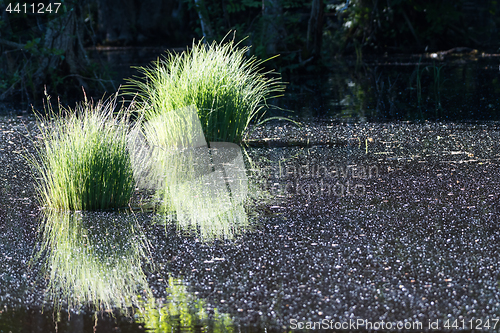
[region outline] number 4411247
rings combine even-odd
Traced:
[[[15,3],[16,4],[9,3],[5,10],[6,12],[13,13],[23,13],[25,14],[29,13],[36,14],[57,13],[62,3],[48,3],[50,4],[38,3],[25,4]]]

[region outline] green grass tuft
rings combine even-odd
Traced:
[[[38,189],[42,205],[55,210],[102,210],[127,207],[135,186],[130,156],[127,147],[128,120],[127,111],[120,110],[115,117],[114,112],[116,105],[116,95],[105,101],[99,101],[96,105],[86,99],[74,109],[64,109],[59,106],[59,113],[55,114],[48,100],[48,116],[42,119],[39,125],[42,139],[42,145],[38,150],[38,158],[33,158],[34,166],[40,178]]]
[[[146,77],[142,79],[130,79],[127,88],[132,94],[137,92],[141,106],[141,111],[146,121],[152,120],[165,113],[194,105],[197,109],[206,141],[241,142],[245,131],[252,120],[263,116],[262,110],[269,98],[277,97],[284,90],[280,77],[273,72],[262,72],[263,60],[258,60],[254,57],[248,58],[244,55],[250,47],[241,47],[233,41],[225,43],[205,45],[201,40],[198,44],[194,43],[191,49],[180,54],[168,53],[163,59],[159,59],[150,66],[137,68]]]

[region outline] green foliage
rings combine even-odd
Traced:
[[[238,142],[242,141],[244,133],[251,121],[259,116],[268,99],[283,91],[283,87],[279,77],[265,77],[274,73],[268,72],[264,73],[261,69],[262,61],[252,57],[248,59],[244,56],[249,48],[245,47],[240,48],[232,41],[225,43],[206,45],[202,41],[193,44],[192,49],[179,54],[168,53],[162,60],[158,60],[149,67],[138,69],[145,75],[146,80],[131,79],[128,88],[133,94],[137,90],[142,113],[148,121],[169,112],[193,105],[197,107],[199,119],[207,141],[217,141]]]
[[[38,157],[32,158],[35,169],[41,180],[38,186],[41,203],[50,208],[57,210],[99,210],[126,207],[134,189],[134,182],[132,168],[129,153],[127,149],[127,111],[120,110],[118,116],[114,117],[113,113],[116,107],[116,96],[104,102],[100,101],[96,104],[86,100],[77,106],[75,110],[65,110],[60,106],[59,115],[54,112],[48,99],[48,116],[41,120],[39,127],[43,143],[38,152]]]
[[[281,7],[281,14],[273,16],[260,15],[254,24],[253,31],[249,32],[253,42],[256,46],[254,52],[255,55],[262,58],[272,57],[276,55],[269,52],[265,47],[271,42],[278,42],[276,52],[281,55],[273,59],[272,65],[279,68],[280,72],[288,71],[292,72],[300,68],[303,61],[312,56],[307,45],[307,40],[308,22],[311,10],[310,1],[292,0],[283,0],[278,2]],[[269,27],[275,28],[275,35],[270,34]]]

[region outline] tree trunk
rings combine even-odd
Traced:
[[[312,0],[311,12],[308,24],[307,39],[307,48],[310,53],[317,58],[321,55],[321,50],[323,27],[323,17],[324,5],[323,0]]]
[[[104,36],[105,41],[110,44],[121,43],[125,44],[131,42],[133,38],[132,30],[135,26],[136,18],[136,9],[133,0],[98,0],[98,16],[99,30]]]
[[[40,62],[40,66],[33,76],[33,81],[35,88],[44,83],[49,69],[57,68],[62,65],[67,64],[69,68],[69,75],[75,76],[80,86],[88,89],[87,84],[79,74],[81,70],[89,65],[89,61],[84,50],[82,42],[83,37],[77,17],[76,11],[68,12],[67,17],[60,20],[53,21],[49,24],[45,34],[45,38],[44,49],[54,49],[64,51],[64,60],[58,55],[49,55],[44,57]]]
[[[197,13],[199,17],[203,35],[205,38],[206,43],[214,37],[213,31],[211,27],[210,21],[208,17],[208,13],[203,0],[194,0]]]
[[[266,53],[269,55],[274,55],[278,53],[280,49],[283,50],[283,41],[286,35],[285,29],[283,25],[283,17],[282,8],[279,0],[263,0],[262,12],[264,25],[262,40],[262,45],[265,45],[266,49]]]
[[[23,63],[18,59],[16,66],[20,75],[20,79],[0,95],[0,100],[4,100],[15,92],[18,91],[16,87],[21,83],[21,91],[26,91],[26,86],[31,86],[33,98],[37,99],[37,92],[41,91],[48,82],[50,74],[57,76],[65,75],[62,80],[68,77],[74,77],[80,86],[88,90],[88,86],[81,74],[84,69],[88,68],[90,63],[82,44],[83,39],[83,35],[80,24],[80,15],[81,12],[77,6],[74,10],[48,23],[43,35],[43,43],[38,51],[26,56],[27,51],[24,44],[12,42],[0,39],[0,43],[14,49],[19,49],[26,54],[22,59]]]

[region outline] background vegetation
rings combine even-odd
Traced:
[[[444,51],[457,47],[466,47],[487,52],[498,52],[499,1],[489,0],[349,0],[147,0],[143,1],[123,0],[89,0],[77,1],[59,0],[62,4],[57,14],[53,11],[40,14],[12,10],[18,2],[0,0],[0,101],[12,100],[30,103],[40,100],[45,85],[48,92],[65,96],[80,95],[82,85],[89,92],[116,91],[104,66],[88,59],[89,48],[104,46],[141,46],[184,47],[192,44],[193,38],[219,41],[231,30],[236,30],[236,41],[248,36],[243,44],[252,46],[249,53],[263,60],[280,53],[278,58],[266,64],[284,73],[321,70],[328,66],[330,60],[337,56],[429,52]]]

